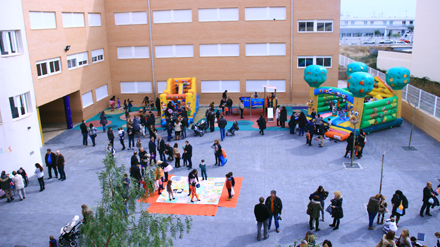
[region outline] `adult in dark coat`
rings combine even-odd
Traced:
[[[257,240],[260,241],[261,239],[261,227],[263,226],[264,239],[267,239],[269,236],[267,232],[268,230],[268,220],[270,217],[270,211],[268,207],[264,204],[264,197],[260,197],[259,200],[260,203],[255,205],[254,210],[254,214],[256,218],[257,224]]]
[[[191,162],[192,154],[192,147],[187,140],[186,142],[185,140],[185,147],[184,149],[185,157],[188,162],[188,169],[192,169],[192,160]]]
[[[227,99],[222,99],[220,102],[219,106],[222,110],[222,113],[225,114],[226,100]]]
[[[222,99],[225,99],[226,101],[227,95],[227,90],[225,90],[222,95]]]
[[[4,191],[7,198],[7,202],[9,203],[10,202],[14,199],[11,192],[10,186],[11,180],[8,173],[7,175],[5,171],[2,171],[0,178],[0,189],[2,189]]]
[[[157,97],[155,102],[158,116],[161,116],[161,106],[159,97]]]
[[[281,109],[280,114],[280,122],[281,128],[285,128],[285,123],[287,120],[287,111],[285,106],[284,105]]]
[[[436,196],[435,195],[434,192],[432,188],[432,183],[430,182],[428,182],[426,187],[423,190],[423,204],[420,211],[420,216],[423,217],[424,217],[423,213],[426,207],[426,215],[431,216],[430,211],[431,204],[429,203],[429,199]]]
[[[296,117],[295,112],[293,112],[290,119],[288,123],[288,125],[290,129],[290,134],[295,134],[295,128],[297,123],[296,121]]]
[[[381,194],[377,194],[376,196],[372,197],[371,196],[367,205],[367,210],[369,217],[369,230],[374,230],[373,225],[374,220],[379,210],[380,204],[380,200],[382,196]]]
[[[399,221],[401,216],[405,215],[405,211],[407,207],[408,209],[408,201],[405,195],[399,190],[397,190],[393,196],[391,200],[393,208],[392,207],[392,212],[391,217],[393,217],[395,216],[396,221],[396,225],[397,225]],[[402,205],[402,207],[401,212],[397,212],[400,205]]]
[[[319,220],[320,214],[322,210],[323,209],[320,201],[320,197],[317,195],[316,194],[310,202],[309,202],[307,211],[310,217],[309,222],[310,230],[317,229],[314,231],[319,231]],[[315,221],[315,227],[313,227],[313,221]]]
[[[207,115],[207,120],[209,125],[210,131],[210,132],[214,132],[215,124],[214,126],[215,122],[215,115],[214,111],[210,109]]]
[[[303,136],[305,131],[305,128],[307,124],[307,119],[304,113],[305,112],[301,112],[299,117],[298,119],[299,135],[299,136]]]
[[[64,171],[65,161],[64,156],[62,154],[61,155],[59,150],[57,150],[56,153],[56,166],[60,175],[60,176],[59,180],[63,181],[66,180],[65,169]],[[54,169],[55,171],[55,168]]]
[[[109,127],[107,133],[108,139],[112,147],[114,147],[114,141],[115,137],[113,132],[112,127]]]
[[[220,130],[221,140],[223,141],[225,137],[225,128],[227,124],[227,122],[225,118],[221,115],[219,120],[218,122],[218,126]]]
[[[358,152],[357,156],[359,159],[362,158],[362,155],[365,144],[365,132],[364,134],[363,129],[360,129],[359,134],[356,139],[356,144],[358,147]]]
[[[166,149],[165,142],[160,135],[159,137],[158,135],[158,146],[157,144],[159,154],[160,156],[160,160],[165,161],[166,161],[166,154],[165,156]]]
[[[87,146],[88,145],[87,141],[88,135],[88,131],[87,127],[85,123],[85,120],[82,120],[82,122],[80,126],[82,137],[83,135],[83,145]]]
[[[335,195],[334,199],[331,200],[331,206],[332,210],[331,214],[334,219],[332,224],[330,224],[331,227],[335,227],[332,229],[335,230],[339,229],[340,219],[343,218],[343,210],[342,205],[343,199],[341,194],[339,191],[335,191],[334,194]]]
[[[261,114],[259,119],[257,121],[260,131],[258,132],[262,135],[264,135],[264,129],[266,129],[266,121],[262,114]]]
[[[272,189],[271,194],[267,199],[266,198],[265,205],[268,207],[271,214],[269,218],[268,229],[269,230],[271,226],[272,218],[274,218],[276,229],[277,234],[279,231],[279,215],[281,215],[282,209],[282,202],[280,198],[276,196],[276,191]]]
[[[156,158],[156,144],[154,140],[155,140],[152,136],[150,139],[149,146],[150,160],[150,164],[152,167],[152,161],[153,159],[155,163],[157,163]]]
[[[56,161],[56,157],[55,153],[51,152],[51,149],[47,149],[47,152],[45,156],[45,161],[47,168],[48,166],[49,175],[48,179],[51,179],[52,177],[52,168],[54,171],[56,179],[57,177],[58,179],[58,174]]]
[[[134,151],[134,152],[131,158],[131,166],[135,166],[140,163],[137,156],[138,155],[137,151]]]
[[[350,151],[351,158],[353,154],[353,149],[354,135],[352,131],[347,139],[346,153],[345,153],[344,157],[347,157],[347,155]]]
[[[142,178],[140,168],[140,164],[136,164],[138,165],[131,166],[130,171],[130,176],[138,181],[139,184],[139,180],[140,182]]]
[[[232,115],[232,111],[233,103],[232,99],[230,99],[229,96],[226,102],[228,109],[227,115]]]
[[[100,124],[101,124],[103,128],[103,132],[106,132],[106,128],[107,122],[108,124],[107,118],[104,111],[102,111],[100,117]]]
[[[311,200],[313,199],[315,195],[319,196],[319,200],[321,204],[322,208],[321,212],[322,220],[323,222],[324,220],[324,210],[323,212],[325,205],[325,201],[328,196],[329,192],[324,190],[323,186],[320,185],[316,191],[309,196],[309,200]]]
[[[147,163],[148,161],[148,155],[146,149],[145,151],[143,147],[142,146],[139,150],[139,159],[140,163],[144,168]]]
[[[308,122],[306,127],[307,133],[310,135],[308,136],[310,137],[306,138],[306,140],[307,142],[305,143],[310,145],[308,146],[312,146],[312,141],[315,130],[314,118],[313,120],[312,118],[312,120]]]
[[[189,125],[188,117],[186,113],[183,117],[182,121],[181,121],[182,139],[183,139],[187,137],[186,132],[187,129]]]

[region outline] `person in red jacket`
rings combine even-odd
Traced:
[[[230,201],[232,198],[232,183],[231,174],[229,173],[227,174],[226,175],[226,187],[228,191],[228,197],[227,201]]]
[[[196,182],[192,182],[192,184],[190,186],[190,190],[192,195],[191,196],[191,202],[195,202],[193,201],[194,195],[197,199],[197,201],[201,201],[200,200],[198,197],[196,190]]]

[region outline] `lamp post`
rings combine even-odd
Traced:
[[[357,114],[352,112],[354,111],[352,110],[350,114],[350,120],[349,120],[352,125],[353,123],[354,128],[353,133],[354,136],[352,137],[354,138],[353,143],[351,154],[351,161],[350,166],[353,167],[353,162],[355,151],[356,133],[356,126],[359,122],[359,119]]]
[[[409,144],[407,148],[403,148],[406,150],[413,151],[418,150],[414,147],[411,147],[412,136],[413,132],[414,123],[415,119],[416,105],[416,104],[409,102],[408,102],[411,107],[413,107],[413,115],[411,131],[410,133]]]

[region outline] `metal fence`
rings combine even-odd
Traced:
[[[419,109],[435,117],[440,119],[440,99],[436,96],[411,85],[407,85],[402,91],[402,99],[415,106]],[[339,65],[346,67],[349,64],[356,61],[340,54],[339,55]],[[385,81],[386,77],[385,73],[379,71],[371,68],[369,68],[369,73],[374,76],[378,76]]]

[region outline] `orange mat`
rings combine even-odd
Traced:
[[[235,194],[231,201],[227,201],[228,195],[228,191],[224,185],[221,196],[218,205],[206,204],[196,204],[164,203],[160,203],[156,202],[159,196],[157,192],[150,197],[139,199],[139,202],[150,203],[150,205],[147,210],[148,212],[153,213],[167,214],[186,215],[215,216],[217,211],[218,207],[225,207],[234,208],[236,207],[243,179],[242,177],[234,177],[235,183],[234,190]],[[164,183],[164,187],[167,185]]]
[[[235,208],[237,205],[237,203],[243,179],[242,177],[234,177],[235,181],[235,184],[234,189],[235,195],[233,196],[231,201],[227,201],[226,199],[228,198],[228,192],[226,188],[226,186],[224,186],[218,205],[220,207],[224,207]]]

